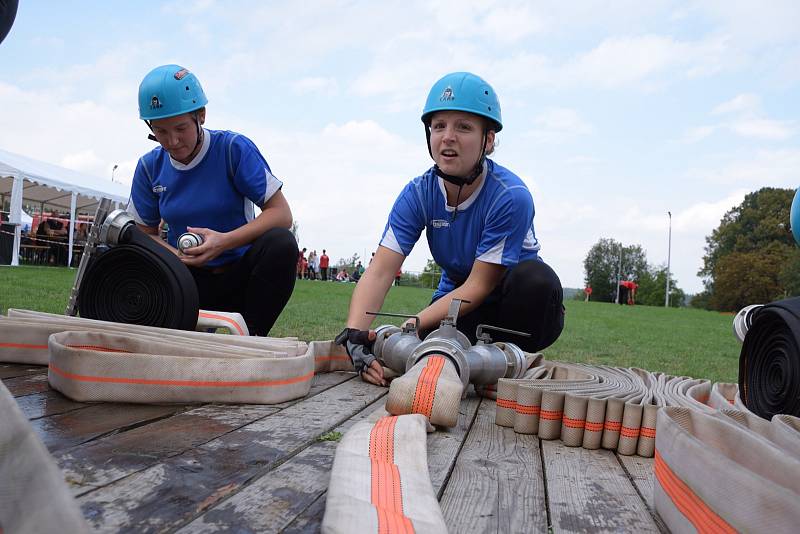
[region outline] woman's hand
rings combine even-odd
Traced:
[[[184,264],[194,267],[201,267],[217,257],[229,248],[227,238],[227,234],[204,228],[187,227],[187,231],[201,235],[204,241],[201,245],[184,250],[179,253],[179,257]]]

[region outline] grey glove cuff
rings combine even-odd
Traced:
[[[348,340],[346,344],[347,351],[350,356],[356,371],[360,374],[377,358],[369,351],[370,350],[362,345],[353,343]]]

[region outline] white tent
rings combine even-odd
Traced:
[[[10,195],[11,202],[9,223],[15,225],[12,265],[18,265],[22,218],[22,199],[69,211],[70,218],[67,266],[71,263],[73,244],[73,232],[75,217],[78,210],[93,210],[101,198],[108,198],[119,204],[127,203],[130,190],[130,186],[90,176],[68,169],[15,154],[0,149],[0,199]]]

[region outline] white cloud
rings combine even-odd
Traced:
[[[744,93],[738,95],[730,100],[722,103],[717,106],[712,110],[712,114],[716,115],[734,113],[753,113],[759,110],[761,103],[760,99],[757,95],[750,93]]]
[[[93,172],[104,164],[103,160],[91,149],[86,149],[79,152],[67,154],[63,157],[60,163],[61,166],[78,171],[85,172]]]
[[[332,77],[306,77],[296,81],[292,85],[295,91],[299,94],[304,94],[315,93],[330,96],[338,94],[338,81]]]
[[[594,130],[591,124],[582,119],[576,110],[565,108],[551,108],[546,110],[534,119],[534,123],[535,129],[526,134],[534,139],[547,142],[551,142],[562,141],[568,138],[581,135],[591,134]]]
[[[686,143],[694,143],[702,140],[710,136],[718,127],[714,126],[706,125],[707,126],[702,126],[690,128],[683,136],[682,141]]]
[[[797,178],[800,174],[800,149],[796,148],[772,150],[763,149],[757,151],[753,154],[747,154],[733,158],[720,168],[693,168],[687,171],[687,177],[694,180],[699,180],[710,183],[741,187],[751,190],[756,190],[766,186],[797,188]]]
[[[785,121],[753,118],[751,119],[743,119],[732,123],[730,127],[733,132],[744,137],[755,138],[770,140],[784,140],[793,136],[795,132],[794,121]]]

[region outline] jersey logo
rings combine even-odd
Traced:
[[[162,185],[156,185],[158,186],[154,186],[152,189],[153,192],[159,194],[167,190],[167,187]]]
[[[442,101],[451,101],[455,99],[455,97],[452,89],[449,85],[443,92],[439,100]]]
[[[431,222],[432,228],[446,228],[450,226],[450,222],[447,220],[437,219],[431,220]]]

